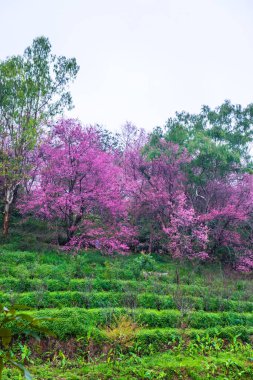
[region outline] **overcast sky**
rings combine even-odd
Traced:
[[[35,37],[43,35],[49,37],[54,53],[76,58],[80,68],[77,79],[71,87],[75,108],[71,113],[72,117],[77,117],[84,123],[99,123],[110,129],[117,130],[127,120],[131,121],[139,127],[143,127],[149,130],[158,125],[162,126],[174,112],[184,110],[197,113],[203,104],[218,106],[225,99],[244,105],[253,102],[253,0],[0,0],[1,19],[0,24],[0,60],[12,54],[21,54]]]

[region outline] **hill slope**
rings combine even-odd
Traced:
[[[203,267],[199,265],[187,264],[181,265],[161,256],[153,257],[140,255],[104,257],[97,252],[90,251],[77,256],[72,256],[53,252],[43,253],[15,251],[2,247],[0,251],[0,303],[8,304],[23,304],[34,308],[29,312],[41,316],[47,316],[55,318],[46,324],[55,335],[55,338],[44,339],[40,342],[21,340],[23,359],[30,367],[35,379],[175,379],[253,379],[251,337],[253,333],[253,283],[250,277],[234,274],[224,274],[221,269],[215,266]],[[6,371],[4,378],[19,379],[11,371]],[[28,351],[32,346],[33,355]]]

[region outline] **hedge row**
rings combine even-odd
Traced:
[[[192,285],[183,285],[169,284],[152,280],[140,281],[132,280],[86,279],[46,279],[44,280],[36,278],[31,279],[29,278],[20,279],[13,277],[0,278],[0,291],[5,292],[18,292],[43,291],[48,291],[52,292],[59,291],[72,291],[87,292],[96,291],[101,292],[105,291],[122,292],[122,293],[135,292],[155,293],[157,295],[174,295],[174,297],[190,296],[197,297],[202,297],[204,306],[198,306],[207,310],[236,310],[238,305],[232,303],[228,304],[227,300],[236,300],[253,302],[253,296],[252,292],[246,292],[242,290],[233,291],[233,289],[210,288],[202,286]],[[251,307],[249,303],[243,311],[251,311]],[[208,307],[210,298],[213,306],[216,301],[216,306]]]
[[[230,326],[243,326],[249,328],[253,328],[253,314],[247,313],[244,314],[228,312],[218,313],[199,312],[194,312],[184,315],[176,310],[164,310],[162,311],[138,309],[133,310],[121,308],[97,309],[66,308],[59,310],[47,309],[29,312],[39,317],[50,317],[54,319],[43,323],[59,337],[62,338],[68,336],[79,336],[85,334],[88,328],[95,327],[103,328],[107,326],[115,325],[116,321],[122,316],[128,316],[140,326],[147,328],[192,328],[197,329],[218,328]]]
[[[144,348],[149,346],[150,344],[156,348],[157,350],[161,350],[161,346],[169,346],[182,341],[188,342],[189,341],[199,341],[203,338],[208,337],[212,338],[217,337],[221,338],[229,342],[233,342],[235,335],[239,339],[244,342],[249,342],[252,336],[253,332],[253,328],[249,328],[244,326],[230,326],[226,327],[213,328],[201,329],[186,329],[166,328],[146,329],[142,329],[136,333],[136,340],[140,346]]]
[[[3,278],[0,278],[0,289],[3,291],[10,291],[10,290],[18,292],[30,291],[42,289],[46,289],[50,291],[62,291],[66,290],[73,291],[83,291],[87,290],[106,291],[118,291],[122,292],[129,291],[140,291],[144,290],[147,292],[155,292],[161,294],[167,294],[171,292],[181,291],[185,294],[197,296],[202,296],[212,290],[210,288],[194,285],[182,285],[162,283],[158,283],[158,281],[150,280],[145,281],[112,279],[73,279],[67,280],[63,279],[59,280],[55,279],[45,279],[33,278],[21,279],[13,277],[7,277]]]
[[[224,311],[249,312],[253,312],[253,303],[244,301],[235,301],[218,298],[208,297],[204,298],[180,295],[173,295],[163,296],[151,293],[97,292],[89,292],[67,291],[60,292],[36,291],[37,292],[17,293],[8,294],[4,293],[0,293],[0,303],[8,304],[13,303],[21,304],[35,308],[54,308],[71,307],[94,308],[117,307],[140,308],[163,310],[172,309],[185,310]]]
[[[151,344],[159,346],[174,344],[180,341],[196,340],[200,337],[208,336],[213,337],[217,336],[228,341],[233,341],[234,337],[238,336],[242,341],[246,342],[251,340],[253,333],[253,317],[249,315],[244,315],[240,320],[238,315],[233,313],[224,313],[217,315],[213,313],[194,313],[190,316],[186,317],[182,317],[179,312],[173,311],[159,312],[151,310],[137,310],[134,312],[124,309],[95,309],[89,310],[65,308],[61,310],[45,310],[31,313],[39,317],[51,317],[53,320],[41,322],[55,334],[58,339],[66,339],[76,337],[83,337],[84,339],[92,337],[96,343],[103,342],[109,339],[106,335],[104,330],[106,326],[115,327],[121,316],[128,316],[141,328],[137,330],[135,339],[144,346]],[[186,328],[180,328],[186,324],[189,326]]]

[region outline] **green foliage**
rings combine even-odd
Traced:
[[[110,308],[108,307],[147,308],[160,310],[173,309],[177,309],[181,311],[186,310],[202,310],[210,312],[235,311],[236,312],[253,312],[253,303],[246,301],[236,301],[213,297],[205,298],[188,295],[184,295],[180,292],[173,295],[160,295],[144,292],[140,294],[133,292],[113,292],[112,290],[107,292],[100,292],[86,288],[84,292],[78,291],[69,291],[63,290],[54,291],[59,284],[59,281],[49,280],[45,285],[41,280],[35,281],[33,279],[32,283],[35,288],[33,292],[25,292],[29,285],[29,281],[22,281],[18,287],[19,292],[0,293],[0,301],[10,305],[14,300],[19,303],[28,305],[29,307],[38,308],[69,307],[94,308],[102,307]],[[17,281],[7,281],[6,285],[11,285],[13,290],[17,285]]]
[[[204,379],[207,373],[210,379],[222,376],[229,379],[250,378],[251,362],[247,359],[253,357],[250,344],[253,334],[252,297],[252,282],[249,275],[241,275],[229,273],[224,274],[219,266],[194,266],[190,263],[178,264],[163,256],[138,255],[105,257],[95,251],[85,252],[77,256],[72,256],[55,252],[44,252],[12,251],[11,246],[6,245],[0,249],[0,301],[10,306],[15,303],[25,303],[37,309],[22,312],[30,318],[42,319],[41,326],[51,331],[55,337],[42,338],[37,344],[33,338],[24,338],[20,326],[12,325],[15,338],[13,350],[19,362],[28,366],[36,378],[48,379],[111,378],[120,379],[161,378]],[[6,368],[3,374],[3,379],[11,378],[18,379],[18,374]],[[180,278],[180,284],[175,283],[175,273],[176,269]]]
[[[157,130],[153,139],[153,143],[155,146],[156,136],[163,134],[166,140],[174,142],[187,149],[193,158],[189,167],[191,180],[198,184],[202,184],[214,178],[220,178],[232,172],[249,170],[252,165],[249,152],[249,147],[253,137],[252,122],[253,124],[253,105],[251,104],[244,108],[239,105],[232,105],[228,100],[214,110],[207,106],[203,106],[199,114],[190,114],[185,112],[177,113],[175,117],[168,120],[165,129],[165,133],[161,130]]]
[[[134,341],[137,333],[139,329],[136,323],[132,321],[129,317],[124,316],[120,316],[117,320],[116,318],[113,324],[107,327],[105,331],[105,335],[108,339],[109,345],[109,358],[115,359],[116,355],[118,355],[128,351],[133,347]]]
[[[12,136],[14,145],[19,146],[22,140],[26,142],[26,148],[31,149],[36,141],[38,130],[34,127],[42,120],[47,120],[51,117],[62,112],[66,107],[71,108],[71,95],[65,88],[76,76],[79,68],[74,58],[68,60],[66,57],[53,55],[51,52],[51,45],[48,39],[44,37],[39,37],[33,40],[32,45],[27,48],[22,56],[15,56],[8,58],[0,63],[0,81],[1,85],[0,102],[0,118],[2,122],[3,131],[10,132],[11,125],[22,129],[14,129]]]
[[[32,378],[28,370],[22,364],[17,362],[17,358],[15,356],[13,352],[13,346],[17,337],[15,336],[17,328],[20,332],[20,334],[30,335],[39,338],[37,334],[39,332],[49,334],[48,330],[40,325],[41,319],[35,318],[30,315],[23,313],[17,312],[17,310],[23,310],[27,309],[19,305],[14,305],[14,307],[8,308],[0,304],[0,379],[2,379],[2,375],[4,367],[9,364],[19,369],[27,380],[31,380]],[[28,347],[25,352],[24,346],[20,347],[21,351],[21,356],[23,362],[26,357],[29,351]]]
[[[155,268],[155,264],[156,264],[154,259],[151,255],[142,253],[142,254],[137,257],[134,261],[133,263],[133,267],[134,273],[137,278],[139,278],[142,272],[145,271],[153,271]]]
[[[39,37],[33,40],[32,45],[25,49],[23,56],[14,56],[0,62],[0,137],[1,141],[0,158],[0,174],[3,186],[0,190],[4,196],[4,235],[8,236],[10,207],[21,182],[26,182],[31,167],[32,153],[42,136],[42,124],[48,124],[55,115],[62,113],[65,108],[70,109],[72,105],[71,95],[67,89],[68,85],[76,76],[79,69],[74,58],[68,59],[63,56],[58,56],[51,54],[51,45],[48,39],[44,37]]]
[[[234,380],[243,379],[248,380],[252,379],[252,369],[250,365],[246,366],[247,361],[244,357],[247,352],[236,354],[228,350],[210,358],[200,354],[196,355],[195,357],[185,356],[181,354],[175,355],[175,353],[170,351],[162,354],[154,354],[150,360],[148,356],[141,358],[134,354],[128,357],[123,357],[117,361],[103,361],[96,363],[92,362],[86,363],[76,360],[66,362],[63,368],[63,355],[53,366],[49,363],[32,367],[34,373],[37,379],[42,379],[49,380],[54,379],[59,380],[63,379],[70,380],[89,379],[87,380],[102,379],[132,380],[149,379],[154,380],[158,379],[189,380],[200,380],[204,379],[213,380],[217,379],[230,380]],[[19,379],[17,374],[12,374],[12,379],[17,380]],[[8,378],[8,373],[6,370],[4,380]]]
[[[233,105],[229,101],[225,101],[222,105],[214,109],[212,109],[207,106],[203,106],[199,114],[191,114],[186,112],[176,113],[175,117],[168,119],[164,129],[160,128],[156,128],[151,135],[150,141],[145,148],[145,154],[151,159],[164,153],[164,148],[161,143],[161,137],[168,141],[178,144],[181,150],[187,150],[191,159],[183,168],[187,173],[188,192],[196,210],[202,212],[206,212],[206,205],[201,205],[205,197],[205,191],[204,186],[211,181],[223,179],[231,174],[248,172],[252,172],[252,161],[250,152],[250,148],[253,137],[253,104],[249,104],[245,109],[238,105]],[[225,253],[220,251],[220,256]],[[146,220],[146,225],[150,222]],[[171,154],[168,150],[167,154]]]

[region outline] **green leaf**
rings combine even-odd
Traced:
[[[0,336],[1,338],[6,337],[10,337],[12,334],[10,329],[6,328],[0,328]]]
[[[32,377],[30,373],[23,365],[12,360],[9,360],[10,363],[20,370],[23,374],[25,378],[26,379],[28,380],[32,380]]]
[[[14,309],[17,311],[22,310],[20,311],[28,310],[32,310],[32,308],[28,306],[20,304],[14,304],[13,306],[13,310]]]
[[[12,335],[12,333],[10,329],[6,328],[0,328],[0,337],[2,341],[3,346],[6,348],[8,347],[11,341]]]
[[[18,314],[16,317],[17,320],[21,319],[29,322],[33,322],[34,318],[32,316],[25,314]]]

